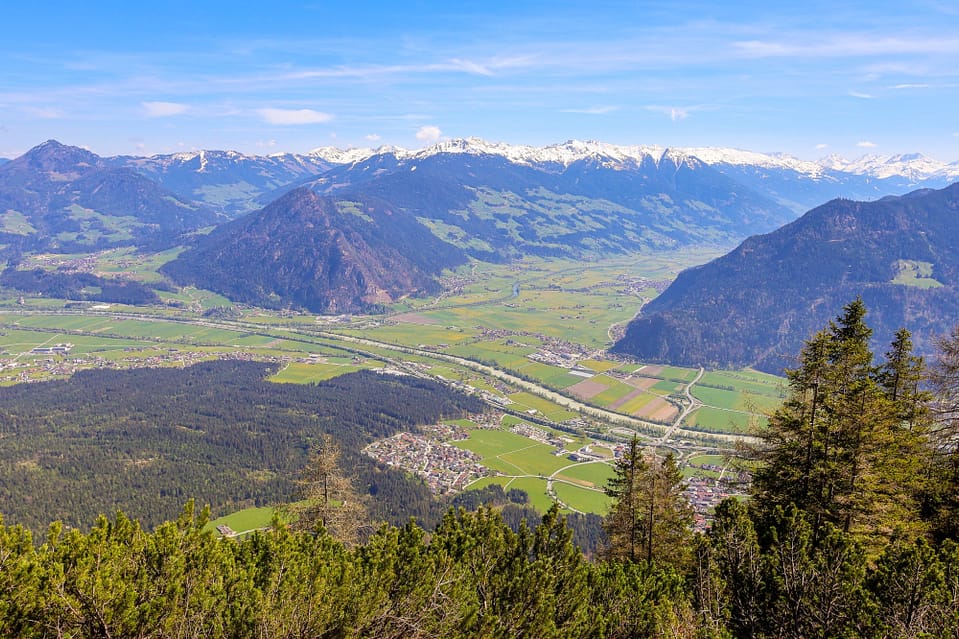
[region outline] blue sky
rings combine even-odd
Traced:
[[[851,158],[867,153],[921,152],[944,161],[959,161],[959,4],[952,0],[820,2],[737,1],[529,2],[214,2],[31,2],[10,0],[0,23],[0,156],[12,157],[51,137],[104,155],[160,153],[202,148],[259,153],[388,144],[416,149],[441,138],[477,136],[494,141],[541,145],[573,139],[672,146],[728,146],[760,151],[781,151],[811,160],[833,152]]]

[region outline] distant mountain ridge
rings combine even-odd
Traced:
[[[941,188],[959,179],[959,162],[945,163],[917,154],[879,156],[869,155],[850,161],[832,155],[816,161],[801,160],[782,153],[767,153],[720,147],[665,147],[653,145],[618,145],[601,142],[573,140],[539,147],[486,141],[479,138],[446,140],[416,151],[388,146],[373,148],[351,148],[319,147],[305,154],[280,153],[261,156],[247,155],[232,151],[196,151],[146,157],[121,156],[106,159],[110,164],[134,169],[186,198],[202,201],[235,216],[259,208],[289,189],[275,192],[285,185],[302,184],[332,168],[370,162],[376,156],[389,156],[400,162],[421,161],[436,155],[458,154],[500,156],[512,164],[535,168],[547,172],[561,172],[574,163],[589,162],[612,170],[631,171],[636,167],[665,161],[679,165],[690,157],[799,213],[834,198],[873,199],[922,187]]]
[[[913,332],[918,352],[931,354],[935,337],[947,333],[959,318],[959,182],[939,191],[926,189],[873,202],[835,200],[810,211],[799,219],[771,233],[750,237],[728,254],[710,263],[683,271],[666,291],[646,305],[639,317],[631,322],[615,349],[647,361],[664,361],[682,365],[751,366],[776,373],[792,361],[802,342],[840,312],[842,306],[860,295],[866,303],[878,353],[888,345],[896,328],[905,327]]]
[[[263,193],[272,191],[300,179],[325,172],[337,164],[318,153],[303,155],[287,153],[262,156],[251,156],[232,151],[201,151],[144,157],[120,156],[106,159],[111,166],[131,169],[188,198],[204,202],[234,217],[256,208],[255,199]]]
[[[5,243],[20,245],[27,249],[87,250],[123,244],[155,245],[171,241],[181,233],[212,224],[222,219],[212,208],[183,199],[129,168],[113,168],[102,158],[86,150],[51,140],[0,166],[0,235]]]
[[[470,138],[444,141],[421,150],[317,148],[307,154],[246,155],[231,151],[200,151],[155,156],[102,158],[88,151],[50,141],[0,167],[0,247],[10,255],[39,250],[82,251],[122,245],[171,246],[183,233],[231,219],[241,222],[190,241],[194,244],[168,271],[180,281],[197,283],[242,301],[273,306],[296,305],[324,311],[369,308],[409,294],[434,290],[441,267],[468,259],[506,261],[529,255],[578,259],[695,245],[730,246],[753,233],[771,231],[795,219],[798,213],[837,195],[871,199],[904,192],[910,185],[933,186],[959,168],[913,155],[843,164],[834,158],[825,163],[732,149],[625,146],[575,140],[543,147],[503,144]],[[316,195],[315,200],[287,195],[302,188]],[[252,233],[249,223],[270,226],[270,234]],[[391,244],[382,233],[399,233],[402,242]],[[323,270],[317,259],[344,261]],[[421,261],[421,253],[436,253],[436,263]],[[249,278],[253,292],[243,292],[241,276]],[[305,215],[307,208],[324,218],[321,224]],[[243,260],[261,266],[258,272],[247,267]]]
[[[342,200],[368,196],[384,199],[416,216],[440,237],[481,259],[503,260],[526,254],[550,256],[579,256],[598,253],[618,253],[705,243],[724,244],[747,234],[744,228],[774,228],[794,217],[789,210],[727,178],[693,158],[636,161],[630,170],[612,169],[595,157],[550,170],[515,162],[496,154],[435,153],[410,158],[388,154],[376,155],[365,161],[338,167],[307,183],[316,192]]]

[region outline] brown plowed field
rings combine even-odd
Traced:
[[[643,390],[649,389],[661,380],[647,377],[632,377],[624,381],[625,383],[635,388]]]
[[[602,392],[608,388],[606,385],[592,380],[587,379],[571,386],[565,389],[577,397],[588,400]]]
[[[662,398],[657,398],[652,401],[633,413],[635,417],[646,418],[657,421],[667,421],[673,419],[678,413],[677,408]]]

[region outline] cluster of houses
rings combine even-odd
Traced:
[[[480,457],[474,453],[437,440],[430,434],[421,435],[404,432],[368,445],[363,452],[377,461],[388,466],[411,472],[422,478],[434,494],[446,494],[460,491],[473,481],[487,475],[487,469],[480,464]]]
[[[739,485],[713,478],[698,476],[691,476],[686,481],[686,493],[695,513],[694,529],[698,531],[704,531],[711,519],[711,514],[717,505],[726,498],[740,494]]]

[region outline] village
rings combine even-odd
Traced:
[[[460,491],[473,481],[487,475],[489,471],[481,465],[479,455],[456,447],[446,442],[468,438],[467,432],[462,428],[445,424],[436,424],[422,427],[423,434],[399,433],[389,438],[372,443],[363,449],[364,453],[382,464],[410,472],[422,478],[434,494],[446,494]]]

